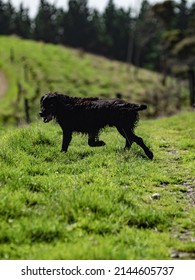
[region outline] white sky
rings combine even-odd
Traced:
[[[30,15],[33,17],[34,17],[37,11],[40,1],[41,0],[11,0],[11,2],[17,9],[22,1],[22,4],[23,2],[25,8],[29,8]],[[130,6],[134,11],[138,11],[136,10],[139,9],[140,3],[143,1],[141,0],[114,0],[114,4],[115,3],[117,7],[122,7],[125,9],[129,8]],[[103,11],[106,6],[108,2],[108,0],[88,0],[88,7],[95,8],[96,8],[100,11]],[[48,0],[46,1],[56,5],[58,7],[62,7],[65,11],[67,8],[67,6],[68,0]],[[163,2],[163,0],[149,0],[149,1],[151,4],[159,2]],[[191,3],[195,2],[195,0],[189,0],[186,2]],[[6,0],[2,1],[5,2],[6,2]],[[176,1],[179,2],[180,2],[180,0]]]

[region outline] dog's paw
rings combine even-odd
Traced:
[[[96,144],[97,142],[97,146],[105,146],[107,144],[103,141],[97,141]]]
[[[104,146],[107,144],[103,141],[88,141],[89,146],[93,147],[97,147]]]
[[[148,157],[148,158],[152,160],[154,156],[153,152],[149,150],[148,150],[146,154]]]

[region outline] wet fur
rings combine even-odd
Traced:
[[[56,93],[49,93],[41,97],[41,110],[39,114],[43,118],[45,122],[49,122],[53,118],[55,118],[61,127],[63,132],[62,151],[66,152],[71,141],[73,132],[88,133],[88,144],[93,147],[103,146],[105,143],[99,139],[99,131],[107,126],[112,126],[116,127],[120,134],[125,138],[126,142],[125,148],[130,148],[132,143],[135,142],[140,146],[141,146],[147,156],[151,159],[153,158],[153,154],[145,144],[142,139],[134,134],[134,129],[139,119],[138,111],[145,110],[147,106],[127,102],[120,99],[111,99],[89,98],[82,98],[72,97],[54,92]]]

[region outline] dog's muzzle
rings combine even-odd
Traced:
[[[46,123],[52,120],[52,114],[50,114],[46,116],[41,112],[40,111],[39,116],[42,117],[44,123]]]

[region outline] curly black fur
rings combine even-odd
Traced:
[[[40,100],[41,108],[39,115],[43,118],[44,122],[48,122],[55,118],[61,127],[63,131],[62,151],[67,151],[69,145],[72,138],[72,134],[74,131],[88,134],[88,144],[93,147],[102,146],[106,144],[98,138],[99,131],[106,126],[115,126],[119,132],[126,140],[125,148],[130,148],[132,143],[135,142],[142,147],[146,155],[151,159],[153,158],[153,154],[144,143],[142,139],[134,134],[134,129],[139,119],[138,111],[145,110],[148,106],[130,103],[129,103],[120,99],[111,99],[89,98],[82,98],[72,97],[54,92],[46,94]]]

